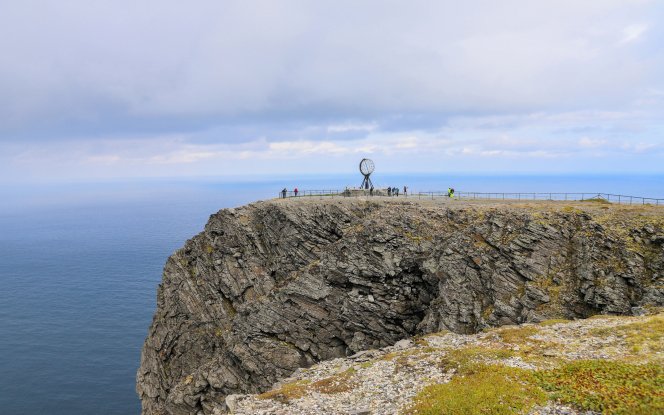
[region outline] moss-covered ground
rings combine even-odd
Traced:
[[[448,350],[439,363],[457,372],[450,382],[430,385],[421,390],[405,413],[415,415],[458,415],[487,414],[498,415],[527,413],[547,403],[570,406],[579,410],[608,414],[664,414],[664,367],[663,363],[664,341],[664,313],[634,321],[627,317],[613,317],[603,316],[588,321],[590,326],[582,328],[566,320],[550,320],[537,325],[487,330],[484,344]],[[615,352],[610,359],[572,359],[564,353],[574,353],[575,342],[551,342],[561,332],[566,336],[572,332],[581,337],[583,342],[599,349],[597,353]],[[509,362],[515,360],[534,365],[531,369],[511,366]],[[552,349],[560,355],[557,359],[542,360]],[[554,363],[552,368],[543,363]]]

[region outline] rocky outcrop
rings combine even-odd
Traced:
[[[225,397],[230,394],[262,392],[300,367],[370,349],[384,347],[415,334],[447,330],[470,334],[488,326],[532,322],[555,317],[576,318],[599,314],[631,314],[646,305],[664,305],[664,216],[661,209],[642,209],[555,204],[530,206],[512,205],[489,205],[332,199],[328,200],[282,200],[256,203],[239,209],[226,209],[212,215],[204,230],[168,259],[158,292],[157,311],[145,343],[137,378],[137,388],[145,414],[210,414],[225,411]]]
[[[259,395],[229,395],[225,401],[233,415],[329,415],[460,414],[518,413],[532,415],[599,415],[598,406],[608,414],[661,414],[664,407],[661,384],[664,380],[662,356],[664,329],[664,312],[655,315],[622,317],[608,316],[570,321],[561,319],[545,321],[539,324],[527,324],[488,329],[476,334],[458,334],[445,331],[398,342],[393,346],[360,352],[352,356],[324,361],[309,368],[296,370],[289,378],[282,379],[270,390]],[[485,378],[483,371],[505,370],[512,376],[522,371],[542,375],[554,371],[571,374],[577,364],[584,365],[594,376],[589,377],[587,371],[577,378],[571,376],[560,383],[566,387],[578,381],[578,400],[563,396],[554,389],[542,390],[542,384],[524,377],[520,381],[530,383],[533,388],[519,391],[517,399],[510,399],[503,389],[492,384],[496,379]],[[607,368],[614,368],[622,384],[618,393],[612,395],[611,377]],[[448,392],[446,396],[439,393],[427,394],[427,388],[446,385]],[[631,375],[624,368],[648,368],[652,371]],[[616,395],[623,404],[622,408],[607,403]],[[503,378],[503,384],[519,384],[512,378]],[[533,391],[548,392],[534,400]],[[461,400],[470,403],[459,408]],[[450,395],[458,397],[456,402],[450,399]],[[598,373],[598,365],[605,369]],[[631,383],[632,387],[621,387]]]

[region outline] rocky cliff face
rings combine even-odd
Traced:
[[[447,329],[459,333],[472,333],[488,326],[532,322],[555,317],[577,318],[598,314],[632,314],[644,305],[664,305],[664,215],[661,208],[636,208],[582,204],[491,205],[486,204],[407,202],[391,200],[370,201],[333,199],[329,200],[281,200],[257,203],[238,209],[225,209],[212,216],[203,231],[168,259],[158,294],[158,308],[144,346],[136,383],[144,414],[213,414],[225,410],[224,398],[231,393],[259,393],[298,368],[366,349],[385,347],[411,335]]]

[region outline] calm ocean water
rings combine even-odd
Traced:
[[[0,205],[0,414],[71,414],[138,414],[141,406],[134,392],[135,373],[139,364],[140,350],[154,311],[156,290],[166,258],[186,240],[202,229],[209,215],[219,209],[275,196],[277,191],[285,186],[303,189],[343,188],[347,184],[360,185],[356,176],[340,176],[331,178],[288,179],[259,182],[227,183],[210,180],[192,181],[87,184],[40,186],[0,186],[3,197]],[[664,176],[392,176],[375,177],[375,184],[397,186],[409,185],[412,191],[444,190],[449,186],[465,191],[548,192],[605,192],[664,198]]]

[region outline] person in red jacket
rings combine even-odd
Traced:
[[[294,190],[294,194],[297,198],[298,193],[298,189],[296,187]]]

